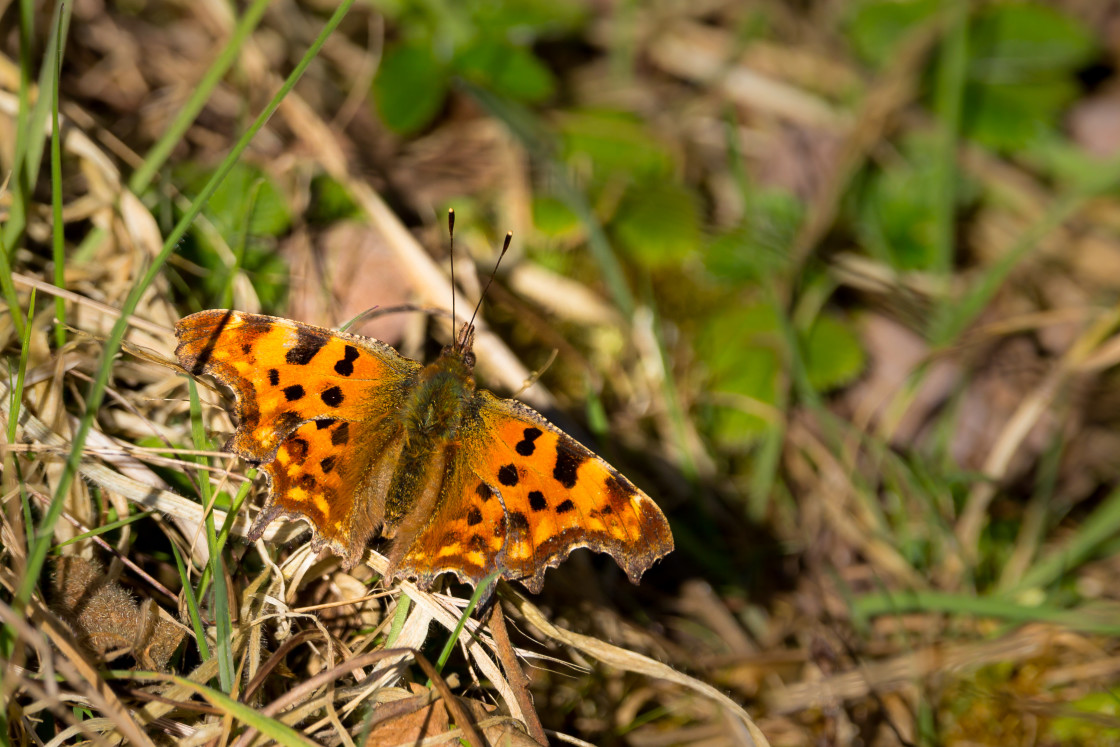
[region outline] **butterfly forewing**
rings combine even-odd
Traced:
[[[179,343],[176,353],[182,366],[194,375],[210,374],[235,391],[239,426],[226,448],[253,463],[271,462],[280,444],[306,421],[322,418],[362,422],[399,404],[391,399],[400,388],[393,386],[418,370],[420,364],[400,356],[394,349],[377,341],[274,317],[213,309],[182,318],[175,327]]]

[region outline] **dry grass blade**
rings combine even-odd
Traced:
[[[834,707],[848,700],[862,698],[871,693],[885,694],[908,686],[929,676],[973,670],[995,662],[1017,662],[1035,657],[1046,647],[1053,644],[1055,631],[1044,626],[1032,626],[997,640],[959,645],[932,646],[888,660],[865,665],[855,670],[807,682],[796,683],[775,692],[768,699],[771,706],[777,713],[791,713],[810,708]]]
[[[489,628],[495,640],[497,653],[518,701],[532,737],[542,744],[547,744],[547,738],[532,702],[528,687],[529,683],[517,660],[515,651],[510,641],[501,607],[501,600],[494,600],[489,624]]]
[[[617,647],[595,638],[565,630],[552,624],[538,608],[521,595],[507,592],[507,598],[524,618],[529,623],[547,637],[578,650],[601,662],[623,670],[670,681],[683,686],[716,702],[732,715],[757,747],[768,747],[769,743],[746,711],[737,703],[722,692],[705,682],[681,673],[662,663],[645,656]]]
[[[472,720],[455,698],[447,684],[430,663],[417,651],[410,649],[387,649],[360,655],[318,674],[293,688],[282,696],[260,709],[265,716],[275,716],[288,707],[302,700],[309,698],[311,693],[321,687],[356,669],[390,658],[406,655],[412,657],[431,679],[466,736],[475,744],[482,745],[486,744],[476,730]],[[249,728],[235,743],[235,747],[245,747],[251,743],[257,731]]]

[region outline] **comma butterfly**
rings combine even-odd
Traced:
[[[314,547],[329,547],[351,567],[360,560],[368,540],[377,532],[392,539],[389,577],[412,578],[425,587],[446,571],[475,586],[495,570],[539,593],[547,568],[559,565],[575,548],[586,547],[612,555],[633,582],[674,547],[668,522],[654,502],[612,467],[532,409],[515,400],[499,398],[475,385],[472,322],[427,366],[410,359],[378,340],[269,316],[226,310],[207,310],[187,316],[176,324],[178,362],[192,375],[210,374],[235,393],[239,425],[225,448],[264,470],[270,480],[270,494],[248,535],[255,541],[275,517],[306,519],[314,531]]]

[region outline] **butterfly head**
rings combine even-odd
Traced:
[[[461,379],[473,379],[473,372],[476,362],[476,354],[472,351],[475,338],[475,328],[473,324],[468,323],[463,325],[454,342],[443,347],[438,358],[425,368],[442,371]]]

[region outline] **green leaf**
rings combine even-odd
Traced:
[[[1053,8],[1033,3],[998,3],[984,10],[977,18],[970,32],[969,82],[966,88],[963,125],[966,134],[991,148],[1005,151],[1020,149],[1056,126],[1065,109],[1080,93],[1075,73],[1097,53],[1094,37],[1081,23]]]
[[[477,28],[484,29],[494,37],[532,38],[545,34],[553,35],[578,31],[588,14],[588,9],[585,3],[568,0],[476,0],[465,4],[470,8],[471,19]]]
[[[533,103],[549,98],[555,90],[555,80],[550,70],[525,48],[497,41],[482,41],[473,45],[456,60],[456,69],[467,78],[496,92],[521,101]]]
[[[962,123],[966,134],[989,148],[1004,151],[1018,150],[1026,147],[1052,130],[1066,107],[1075,100],[1079,89],[1071,77],[1064,80],[1039,81],[1026,83],[986,84],[973,84],[966,87]]]
[[[570,161],[585,162],[598,174],[626,173],[644,177],[666,176],[671,172],[673,161],[668,149],[646,129],[642,123],[629,114],[609,111],[564,112],[558,123],[563,140],[563,156]]]
[[[941,5],[940,0],[874,0],[876,1],[856,3],[854,11],[848,19],[845,28],[853,49],[862,59],[879,68],[891,61],[897,45],[913,27],[931,18]]]
[[[860,186],[852,189],[849,208],[854,214],[854,231],[870,255],[899,270],[932,270],[940,263],[938,244],[940,214],[938,197],[928,186],[936,177],[939,166],[936,140],[928,136],[910,136],[900,143],[899,151],[904,158],[891,160],[886,168],[868,175]],[[975,188],[962,176],[953,190],[958,202],[966,203],[974,198]]]
[[[284,198],[262,170],[250,164],[239,162],[234,166],[208,202],[204,211],[217,228],[224,239],[232,245],[237,234],[243,228],[246,213],[252,209],[252,217],[249,226],[249,235],[254,237],[269,236],[278,236],[286,232],[290,226],[291,220]],[[180,187],[183,192],[191,196],[198,194],[214,173],[213,169],[194,162],[187,162],[176,167],[173,171],[173,179]],[[262,182],[258,193],[254,196],[253,186],[258,182]]]
[[[1068,714],[1055,717],[1049,730],[1050,736],[1060,743],[1073,744],[1090,744],[1115,743],[1120,737],[1120,688],[1098,692],[1091,692],[1064,706],[1061,713]]]
[[[776,405],[782,356],[781,341],[777,317],[770,306],[760,305],[732,308],[709,319],[696,336],[695,348],[697,356],[709,373],[706,389],[710,396],[709,403],[701,410],[707,434],[724,449],[745,449],[753,444],[774,425],[759,413],[762,409]]]
[[[856,334],[847,323],[833,316],[823,315],[815,320],[803,342],[804,360],[809,381],[815,390],[825,392],[849,384],[862,373],[866,363],[865,353]]]
[[[788,251],[802,220],[804,209],[800,201],[789,193],[777,190],[753,192],[749,211],[741,225],[711,240],[705,250],[704,263],[710,273],[718,279],[735,283],[764,281],[782,272],[788,263]]]
[[[400,134],[409,134],[419,131],[431,123],[442,107],[447,92],[448,82],[446,69],[433,55],[429,46],[415,44],[392,47],[386,51],[377,75],[373,82],[373,93],[378,113],[389,128]]]
[[[544,195],[534,195],[532,202],[532,217],[534,225],[537,231],[551,238],[559,238],[573,235],[581,230],[581,225],[578,217],[567,204],[557,198]]]
[[[622,249],[639,264],[654,269],[663,268],[681,263],[690,254],[698,250],[701,242],[697,201],[693,192],[683,185],[666,181],[653,181],[631,187],[624,196],[612,221],[610,227]]]
[[[308,223],[321,226],[328,225],[340,220],[360,218],[363,214],[345,187],[327,174],[320,174],[313,178],[310,187],[310,202],[307,213]]]

